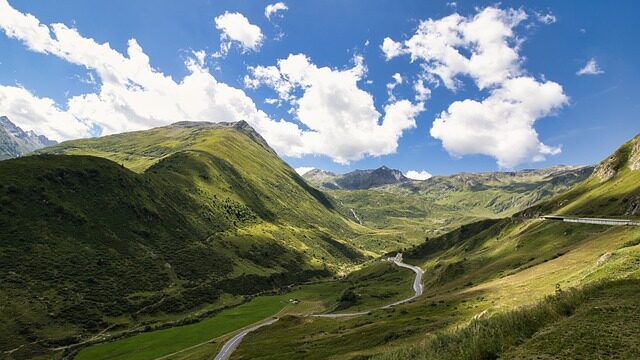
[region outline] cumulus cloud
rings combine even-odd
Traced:
[[[425,86],[425,79],[421,78],[419,78],[414,82],[413,87],[416,94],[415,97],[416,101],[423,102],[427,100],[431,95],[431,90]]]
[[[313,167],[296,167],[295,170],[298,174],[302,176],[303,175],[310,171],[316,169]]]
[[[523,10],[505,10],[489,7],[472,17],[464,17],[456,13],[438,20],[429,19],[421,22],[415,34],[407,40],[400,43],[388,38],[384,39],[382,49],[388,59],[405,54],[410,55],[412,61],[423,61],[425,70],[439,77],[447,88],[453,89],[457,88],[456,75],[470,75],[481,89],[497,84],[520,73],[520,60],[516,47],[512,45],[514,27],[528,17]]]
[[[423,170],[421,171],[410,170],[406,172],[405,176],[410,179],[417,180],[426,180],[432,177],[432,176],[433,175],[428,172]]]
[[[265,8],[264,15],[270,20],[272,15],[276,15],[279,11],[280,12],[288,10],[288,8],[285,3],[281,2],[277,2],[277,3],[267,5]]]
[[[115,50],[107,43],[99,43],[62,24],[45,25],[32,15],[24,14],[13,8],[4,0],[0,0],[0,28],[10,37],[21,41],[31,50],[55,56],[84,68],[96,75],[96,91],[74,96],[68,99],[65,107],[56,105],[51,99],[37,97],[24,88],[6,86],[0,87],[0,110],[15,119],[18,124],[26,129],[32,129],[58,140],[64,140],[86,136],[96,132],[104,135],[165,125],[178,121],[246,121],[258,131],[279,154],[289,156],[312,154],[326,155],[343,164],[367,155],[377,156],[394,152],[404,131],[415,126],[415,118],[423,109],[422,103],[414,104],[406,100],[387,104],[382,115],[375,108],[372,95],[358,88],[358,83],[367,72],[362,57],[356,57],[353,68],[341,70],[315,66],[305,55],[292,55],[278,62],[278,66],[252,68],[252,75],[259,81],[252,86],[266,84],[276,88],[279,101],[286,101],[294,106],[294,113],[304,128],[293,122],[271,118],[257,107],[244,91],[218,81],[205,67],[206,54],[202,51],[195,52],[184,61],[188,72],[184,78],[176,80],[151,66],[149,57],[135,39],[129,40],[125,55]],[[253,85],[249,77],[246,84]]]
[[[389,60],[393,58],[402,54],[403,53],[402,44],[394,41],[390,38],[386,37],[383,41],[381,48],[387,60]]]
[[[221,31],[220,40],[221,42],[220,49],[214,56],[226,56],[232,45],[235,43],[239,45],[243,52],[250,51],[257,51],[260,47],[264,39],[261,29],[257,25],[251,24],[247,18],[242,13],[232,13],[227,12],[215,18],[215,24],[217,29]]]
[[[299,155],[314,153],[326,154],[339,163],[346,163],[360,159],[367,155],[376,156],[394,153],[398,146],[398,142],[404,131],[415,127],[415,117],[424,110],[423,103],[414,104],[407,100],[391,102],[384,107],[384,116],[375,109],[372,95],[358,87],[358,82],[362,80],[367,70],[361,56],[354,57],[354,66],[346,69],[334,69],[327,67],[319,67],[303,54],[291,54],[285,59],[278,60],[277,66],[258,66],[249,68],[250,75],[245,78],[245,85],[253,88],[263,85],[273,88],[281,100],[286,101],[293,106],[293,112],[299,120],[308,130],[301,133],[302,148]]]
[[[561,86],[553,81],[539,81],[528,75],[522,67],[523,60],[519,53],[519,47],[522,41],[515,35],[515,28],[529,17],[522,9],[502,9],[495,7],[488,7],[467,18],[456,13],[439,19],[429,19],[421,21],[415,33],[409,39],[399,42],[389,38],[384,39],[382,49],[387,59],[408,54],[412,62],[418,62],[422,69],[421,77],[414,84],[417,101],[427,98],[431,93],[423,83],[437,81],[454,92],[461,84],[460,76],[468,76],[473,80],[478,89],[490,91],[488,97],[481,101],[468,99],[454,102],[434,120],[430,134],[441,141],[448,152],[456,156],[472,154],[482,154],[494,157],[501,167],[512,167],[525,161],[542,161],[545,156],[559,153],[561,148],[547,146],[539,140],[534,124],[540,118],[550,115],[569,101]]]
[[[1,87],[1,110],[16,120],[19,125],[27,129],[33,128],[46,135],[59,140],[65,140],[89,135],[89,129],[100,128],[102,135],[145,129],[184,120],[217,122],[246,120],[263,135],[274,149],[284,155],[299,154],[301,130],[295,124],[281,120],[277,121],[269,118],[267,114],[257,109],[253,101],[241,90],[217,81],[204,67],[204,52],[196,52],[184,62],[189,74],[179,82],[151,67],[149,59],[135,39],[129,41],[126,56],[111,48],[108,43],[100,44],[92,39],[83,37],[78,31],[61,24],[44,25],[31,15],[22,13],[14,9],[4,0],[0,0],[0,27],[10,37],[22,41],[31,50],[54,55],[71,63],[82,66],[96,73],[99,84],[98,92],[79,95],[68,99],[65,110],[57,106],[51,99],[38,98],[24,89],[5,86]]]
[[[520,77],[505,81],[504,86],[496,89],[483,101],[467,100],[453,102],[434,122],[430,132],[433,137],[442,140],[444,146],[452,155],[484,154],[496,158],[499,166],[506,168],[510,168],[524,161],[542,161],[545,155],[553,155],[560,152],[560,148],[547,146],[539,141],[537,132],[532,126],[536,119],[548,115],[566,103],[568,99],[563,93],[561,85],[550,81],[540,83],[531,77]]]
[[[604,72],[597,63],[595,59],[591,58],[585,65],[583,68],[579,69],[576,73],[578,76],[589,75],[596,75],[603,74]]]
[[[4,86],[0,85],[0,113],[9,117],[11,121],[26,131],[33,130],[52,139],[59,141],[72,138],[87,136],[91,127],[86,123],[78,119],[71,114],[59,108],[51,98],[39,98],[24,88],[15,86]]]
[[[393,102],[396,101],[396,97],[393,93],[393,89],[394,91],[395,87],[403,83],[403,78],[400,73],[395,73],[392,77],[393,81],[389,83],[386,85],[388,97],[389,102]]]

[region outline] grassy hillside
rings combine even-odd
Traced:
[[[445,360],[450,359],[594,359],[616,358],[629,359],[640,357],[640,347],[636,339],[640,333],[640,279],[627,279],[594,284],[578,290],[561,291],[548,297],[536,304],[486,318],[473,320],[469,325],[457,331],[440,334],[426,344],[400,350],[373,358],[379,360],[414,359],[426,360],[431,359]]]
[[[588,180],[565,193],[508,218],[485,220],[465,225],[450,233],[433,237],[405,252],[405,261],[421,266],[424,270],[425,294],[419,300],[395,309],[374,311],[371,315],[334,321],[293,319],[249,335],[238,352],[238,358],[277,359],[296,356],[302,350],[306,359],[363,359],[379,355],[381,359],[424,358],[494,359],[501,355],[505,358],[566,358],[565,348],[572,346],[581,354],[591,351],[601,358],[618,355],[622,358],[634,358],[640,355],[629,339],[640,337],[640,329],[624,322],[635,310],[631,305],[637,302],[638,281],[625,279],[640,279],[640,226],[615,227],[539,220],[534,214],[547,213],[569,213],[574,215],[638,217],[627,211],[638,193],[640,172],[632,160],[640,156],[640,150],[631,150],[622,162],[615,154],[616,172],[603,181],[598,170]],[[622,148],[639,149],[636,138]],[[544,300],[547,296],[555,294],[559,289],[564,295]],[[539,305],[511,312],[520,306],[531,306],[542,300]],[[616,332],[605,331],[602,323],[612,327]],[[601,169],[611,162],[611,157],[597,167]],[[278,348],[278,353],[264,351]],[[603,319],[605,308],[608,319]]]
[[[586,181],[550,201],[531,209],[525,214],[534,214],[538,213],[589,216],[614,217],[635,219],[640,217],[640,153],[640,134],[620,147],[616,152],[597,166],[592,176]]]
[[[252,130],[242,123],[220,125],[187,123],[147,131],[65,143],[45,151],[64,155],[39,155],[0,162],[0,281],[4,284],[0,290],[0,351],[8,351],[29,343],[11,356],[25,359],[45,349],[83,340],[102,330],[124,329],[141,324],[149,325],[197,310],[207,311],[242,301],[242,296],[275,289],[290,284],[342,272],[364,259],[364,255],[348,242],[363,231],[360,226],[343,218],[328,198],[307,184],[266,145]]]
[[[337,200],[343,207],[343,215],[356,221],[361,220],[364,225],[383,230],[390,236],[383,245],[372,240],[362,239],[362,243],[372,249],[390,250],[409,246],[423,242],[426,237],[434,237],[455,229],[461,225],[488,218],[500,218],[514,214],[564,191],[587,178],[592,171],[592,167],[573,168],[569,167],[558,167],[549,169],[473,174],[461,174],[450,176],[437,176],[424,181],[414,181],[363,190],[330,189],[325,187],[325,191]],[[316,171],[309,177],[311,181],[319,180],[318,187],[326,182],[321,171]]]

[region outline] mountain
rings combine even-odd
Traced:
[[[317,169],[313,169],[302,176],[308,181],[317,186],[332,189],[347,189],[351,190],[362,189],[369,189],[386,185],[403,183],[411,180],[403,175],[401,171],[382,166],[381,168],[366,170],[358,170],[340,175]]]
[[[9,118],[5,116],[0,116],[0,160],[2,160],[22,156],[40,148],[57,144],[57,142],[49,139],[42,135],[38,135],[32,131],[24,131],[9,120]]]
[[[83,337],[111,327],[126,329],[199,309],[211,309],[244,301],[244,296],[277,289],[293,283],[331,276],[363,261],[366,256],[349,241],[362,233],[362,227],[342,217],[331,200],[307,183],[282,161],[260,136],[245,123],[194,123],[184,122],[149,130],[66,142],[42,150],[35,155],[0,162],[0,300],[0,350],[4,351],[30,343],[28,357],[34,356],[40,349],[78,341]]]
[[[425,238],[439,235],[455,229],[462,225],[483,219],[509,216],[562,192],[589,177],[593,170],[591,166],[557,166],[546,169],[528,170],[506,172],[464,173],[447,176],[435,176],[422,182],[399,177],[397,182],[366,189],[347,189],[340,185],[342,177],[353,178],[348,174],[340,176],[320,170],[312,170],[303,176],[308,181],[323,189],[342,206],[342,214],[366,226],[394,233],[384,244],[368,243],[369,249],[381,248],[388,251],[422,242]],[[363,174],[372,174],[381,170],[392,176],[400,173],[386,168],[350,173],[362,178]]]
[[[598,165],[592,175],[580,174],[584,181],[575,183],[565,190],[511,216],[471,222],[444,234],[432,236],[403,252],[405,262],[423,268],[424,294],[418,300],[394,309],[375,310],[365,316],[332,322],[321,319],[288,318],[264,331],[260,331],[245,339],[235,354],[240,358],[272,359],[293,358],[302,353],[307,359],[365,359],[388,360],[411,359],[513,359],[638,358],[640,350],[636,345],[640,332],[637,322],[640,305],[640,227],[585,224],[539,219],[540,214],[560,214],[578,216],[613,217],[640,220],[636,204],[640,194],[640,170],[637,162],[640,157],[640,136],[636,136]],[[531,175],[552,184],[558,175],[562,179],[575,177],[572,169],[550,169],[506,174],[451,177],[446,185],[479,187],[478,179],[493,178],[509,183],[511,177],[523,178],[510,186],[534,183]],[[468,183],[471,177],[475,184]]]
[[[528,210],[526,214],[549,214],[618,217],[626,218],[640,216],[640,190],[638,186],[640,182],[640,134],[624,144],[605,160],[598,164],[590,177],[584,182],[550,201]]]

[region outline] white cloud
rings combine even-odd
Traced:
[[[416,101],[422,102],[427,100],[431,95],[431,90],[424,85],[425,81],[424,79],[420,78],[414,82],[413,86],[416,93],[415,97]]]
[[[456,13],[438,20],[429,19],[421,22],[415,34],[401,44],[385,37],[382,47],[383,51],[388,59],[405,54],[410,55],[412,61],[424,61],[426,71],[439,77],[447,88],[453,89],[457,88],[456,75],[470,75],[481,89],[499,84],[503,81],[520,73],[520,60],[516,48],[511,43],[514,37],[513,28],[528,17],[523,10],[504,10],[488,7],[472,17],[464,17]]]
[[[288,10],[288,8],[285,3],[281,2],[277,2],[279,3],[270,4],[265,7],[264,16],[271,20],[271,16],[278,13],[279,12]]]
[[[276,66],[258,66],[249,68],[250,76],[245,77],[245,84],[250,87],[265,85],[274,89],[282,100],[290,103],[296,116],[309,130],[301,133],[301,146],[299,155],[310,154],[326,154],[339,164],[361,159],[365,155],[376,156],[389,154],[396,151],[399,139],[405,130],[415,127],[415,118],[424,108],[422,103],[414,104],[406,100],[396,101],[385,106],[381,122],[381,115],[375,108],[372,95],[358,87],[358,82],[362,80],[366,72],[362,57],[356,55],[353,67],[342,70],[316,66],[303,54],[291,55],[287,58],[279,60]]]
[[[535,13],[537,20],[542,23],[547,24],[547,25],[555,23],[557,20],[556,16],[551,13],[544,14],[540,13]]]
[[[394,41],[390,38],[386,37],[383,41],[381,48],[384,54],[386,59],[389,60],[393,58],[402,54],[403,52],[402,48],[402,44]]]
[[[221,31],[220,40],[221,42],[220,49],[214,56],[226,56],[233,43],[237,43],[245,53],[247,50],[257,51],[261,45],[264,39],[261,29],[257,25],[251,24],[247,18],[242,14],[225,12],[224,14],[215,18],[216,28]]]
[[[597,63],[595,59],[592,58],[585,64],[586,65],[575,73],[579,76],[588,75],[596,75],[603,74],[604,72]]]
[[[543,160],[545,156],[559,153],[561,148],[547,146],[539,140],[534,125],[538,119],[550,115],[569,101],[561,86],[554,82],[544,80],[540,82],[528,75],[522,68],[523,58],[518,54],[521,41],[513,30],[529,16],[522,10],[508,9],[504,10],[494,7],[486,7],[473,16],[464,17],[456,13],[439,19],[428,19],[421,22],[414,35],[401,43],[385,37],[382,47],[387,59],[407,54],[413,62],[419,62],[423,72],[414,84],[417,102],[431,95],[423,82],[438,79],[449,89],[455,90],[460,86],[460,76],[469,76],[480,90],[489,90],[488,97],[480,101],[470,99],[454,102],[434,121],[430,134],[441,141],[448,152],[456,156],[482,154],[494,157],[501,167],[512,167],[522,162]]]
[[[423,170],[421,171],[410,170],[406,172],[405,176],[410,179],[417,180],[426,180],[432,177],[432,176],[433,175],[428,172]]]
[[[310,171],[316,169],[313,167],[297,167],[296,166],[295,171],[301,176],[305,174]]]
[[[89,132],[89,126],[69,113],[58,108],[53,100],[48,98],[40,98],[35,96],[27,90],[21,87],[0,85],[0,114],[8,116],[11,121],[26,131],[33,130],[37,133],[44,135],[51,139],[59,141],[67,139],[87,136]]]
[[[345,163],[369,155],[374,156],[392,153],[397,149],[399,139],[405,130],[415,127],[415,118],[423,109],[422,103],[414,104],[405,100],[386,105],[382,116],[375,108],[372,96],[357,87],[366,71],[362,58],[356,56],[353,68],[341,70],[315,66],[305,55],[293,55],[279,61],[275,70],[257,66],[252,72],[256,74],[261,72],[260,83],[277,84],[280,99],[294,105],[294,113],[306,128],[301,129],[296,123],[272,119],[264,112],[241,90],[220,82],[204,68],[205,52],[196,51],[184,62],[188,72],[184,78],[176,80],[151,66],[149,57],[135,39],[129,40],[126,56],[111,48],[108,43],[101,44],[92,39],[83,37],[77,30],[61,24],[43,25],[33,15],[24,14],[14,9],[4,0],[0,0],[0,28],[10,37],[22,41],[31,50],[53,55],[84,68],[96,75],[96,91],[71,97],[63,108],[49,99],[36,97],[24,89],[6,86],[1,88],[2,99],[0,109],[15,119],[19,126],[62,140],[88,136],[90,130],[100,129],[102,135],[150,128],[184,120],[221,122],[245,120],[258,131],[279,154],[289,156],[312,154],[326,155],[338,162]]]
[[[459,156],[471,154],[484,154],[496,158],[499,166],[509,168],[525,161],[542,161],[545,155],[552,155],[560,152],[560,148],[548,146],[539,141],[537,132],[532,126],[536,119],[549,115],[555,110],[567,103],[568,99],[563,93],[562,87],[556,83],[549,81],[541,83],[530,77],[520,77],[505,81],[503,86],[492,91],[489,97],[480,102],[469,99],[452,103],[435,121],[430,132],[433,137],[441,140],[444,146],[452,155]]]
[[[386,88],[387,88],[388,100],[389,102],[393,102],[396,101],[396,97],[393,93],[393,89],[394,91],[395,87],[403,83],[403,79],[401,75],[402,74],[396,73],[392,76],[393,81],[389,83],[387,83]]]
[[[24,89],[2,86],[2,111],[15,119],[18,124],[26,129],[32,129],[56,139],[63,140],[87,136],[89,128],[100,127],[103,135],[127,131],[140,130],[184,120],[217,122],[246,120],[263,135],[274,149],[282,154],[299,154],[301,130],[294,123],[272,120],[262,111],[257,109],[253,101],[241,90],[217,81],[203,66],[204,52],[196,52],[185,63],[189,74],[178,82],[151,67],[149,59],[135,39],[129,40],[127,57],[112,49],[108,43],[100,44],[89,38],[82,37],[78,31],[62,24],[44,25],[31,15],[21,13],[13,8],[4,0],[0,0],[0,27],[8,36],[23,41],[29,49],[44,53],[51,54],[95,72],[100,83],[98,92],[79,95],[68,99],[66,110],[56,106],[52,100],[45,98],[37,98]]]

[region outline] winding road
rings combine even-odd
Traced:
[[[270,325],[274,323],[280,319],[277,318],[273,318],[266,321],[262,322],[256,325],[246,329],[237,334],[224,344],[223,348],[220,351],[215,358],[215,360],[225,360],[229,358],[231,354],[238,346],[243,339],[247,334],[260,328],[266,326]]]
[[[419,267],[407,264],[402,261],[402,254],[398,253],[395,257],[388,258],[387,261],[393,262],[397,266],[406,268],[412,270],[416,274],[413,285],[414,295],[409,298],[405,299],[380,307],[379,309],[386,309],[412,301],[422,295],[423,291],[422,279],[423,271]],[[270,325],[279,320],[275,317],[255,325],[242,331],[227,341],[214,360],[227,360],[243,339],[247,334],[262,327]],[[362,311],[364,312],[346,313],[321,314],[308,315],[312,317],[331,318],[352,317],[366,315],[372,311]]]

